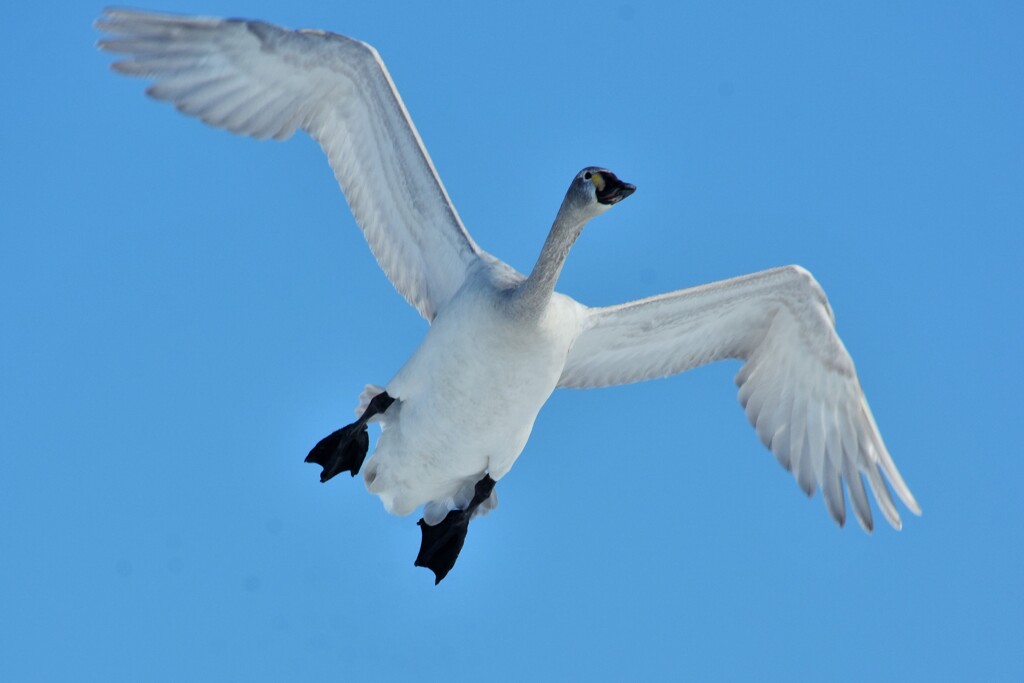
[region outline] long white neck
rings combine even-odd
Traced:
[[[547,306],[570,249],[578,238],[587,222],[592,216],[583,211],[570,197],[566,197],[559,211],[530,276],[517,288],[512,297],[512,305],[520,316],[538,317]]]

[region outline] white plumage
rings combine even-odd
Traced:
[[[883,476],[910,511],[920,510],[891,459],[866,402],[851,359],[838,336],[825,294],[808,272],[797,266],[784,267],[606,308],[588,308],[552,290],[566,255],[586,222],[611,206],[600,198],[602,184],[615,176],[602,169],[584,169],[574,180],[532,274],[527,278],[479,248],[464,228],[377,51],[357,40],[318,31],[290,31],[261,22],[173,16],[109,8],[96,25],[116,37],[99,42],[102,49],[126,55],[113,68],[122,73],[156,79],[147,92],[210,124],[252,137],[285,139],[301,128],[319,142],[377,261],[398,291],[432,324],[420,348],[386,386],[366,388],[358,413],[384,388],[397,402],[377,419],[384,430],[363,472],[368,487],[393,512],[406,515],[422,504],[428,525],[440,521],[450,508],[464,508],[483,474],[500,480],[524,448],[538,412],[555,387],[600,387],[666,376],[724,358],[746,360],[736,378],[741,402],[759,437],[809,496],[820,487],[829,513],[841,524],[845,521],[844,480],[861,526],[873,528],[863,477],[888,521],[898,529],[902,523]]]

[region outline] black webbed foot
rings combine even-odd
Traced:
[[[358,473],[365,459],[369,445],[366,423],[371,417],[385,412],[395,400],[383,391],[373,398],[366,409],[357,421],[332,433],[320,441],[305,458],[305,462],[320,464],[323,468],[320,478],[322,484],[341,472],[349,471],[353,477]]]
[[[465,510],[451,510],[438,525],[430,526],[421,518],[418,522],[422,532],[421,548],[413,565],[427,568],[435,573],[435,585],[445,578],[453,567],[463,547],[468,530],[468,524],[474,512],[492,493],[495,482],[488,474],[475,484],[474,497]]]
[[[421,548],[413,565],[427,568],[435,573],[435,586],[446,576],[453,567],[463,547],[467,533],[470,514],[463,510],[451,510],[442,522],[430,527],[422,517],[418,522],[422,532]]]
[[[353,423],[336,431],[321,440],[306,456],[305,462],[320,464],[323,468],[319,481],[325,482],[343,471],[350,471],[353,477],[359,472],[368,451],[369,443],[367,428],[364,424]]]

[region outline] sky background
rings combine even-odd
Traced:
[[[499,485],[500,508],[473,525],[460,562],[440,586],[412,562],[420,545],[416,517],[392,518],[356,479],[323,484],[302,457],[321,437],[347,422],[364,383],[385,383],[418,344],[427,326],[391,287],[372,260],[319,149],[302,134],[285,144],[258,143],[213,130],[143,96],[144,83],[112,75],[91,26],[102,5],[82,1],[8,5],[0,66],[5,91],[0,163],[0,680],[420,680],[631,679],[1021,680],[1024,676],[1024,547],[1020,434],[1024,195],[1024,10],[1020,3],[564,3],[438,3],[164,0],[152,9],[259,18],[288,26],[323,28],[366,40],[380,49],[459,212],[479,244],[521,270],[530,269],[571,177],[586,164],[606,165],[640,189],[589,227],[572,253],[558,288],[590,305],[604,305],[789,263],[806,266],[827,291],[884,438],[925,513],[896,533],[880,520],[874,535],[835,527],[818,496],[808,501],[757,438],[737,404],[731,362],[665,380],[612,389],[557,392],[543,411],[521,459]]]

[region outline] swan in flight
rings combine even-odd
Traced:
[[[586,167],[573,178],[532,271],[527,277],[481,249],[467,232],[449,198],[389,74],[375,49],[360,41],[324,31],[285,29],[259,21],[181,16],[107,8],[95,25],[109,35],[98,47],[123,56],[111,66],[117,73],[154,79],[147,94],[211,125],[256,138],[284,140],[301,128],[320,144],[375,258],[397,291],[431,324],[420,346],[385,386],[367,385],[360,398],[357,421],[320,440],[306,459],[322,466],[321,482],[341,472],[362,473],[366,485],[392,514],[407,515],[423,505],[421,548],[415,564],[431,569],[439,583],[455,564],[471,519],[496,505],[495,485],[510,469],[526,444],[538,412],[555,389],[601,387],[660,378],[726,358],[745,361],[736,377],[740,401],[758,436],[809,497],[819,488],[829,513],[842,526],[846,513],[843,481],[858,521],[869,532],[873,524],[867,489],[892,527],[902,524],[885,479],[910,511],[921,512],[884,445],[850,357],[834,328],[834,317],[823,290],[804,268],[787,266],[604,308],[591,308],[553,290],[570,249],[588,222],[633,193],[636,188],[605,168]],[[367,423],[379,423],[382,431],[373,455],[363,468],[369,445]]]

